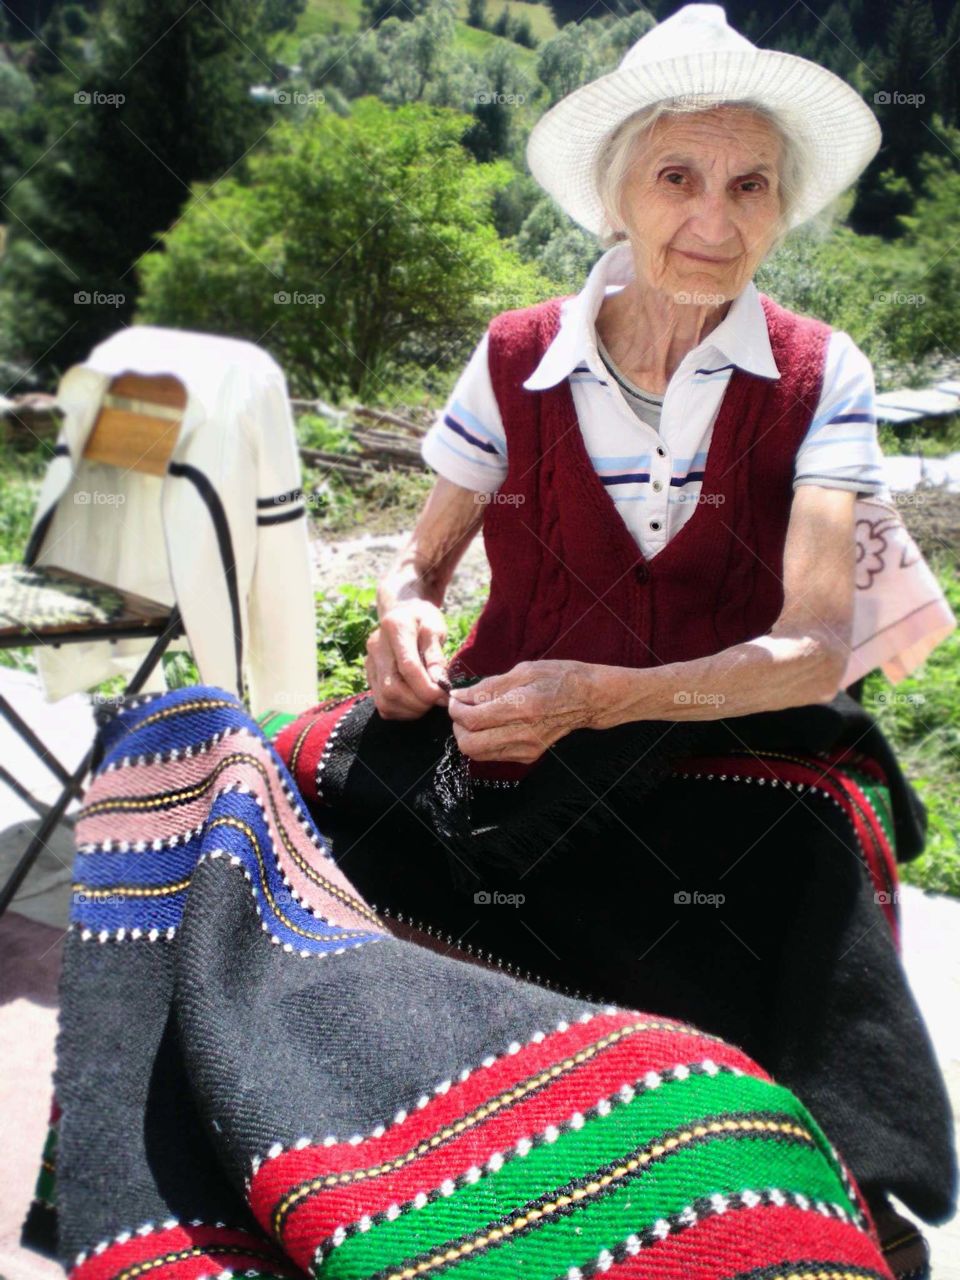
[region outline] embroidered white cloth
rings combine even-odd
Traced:
[[[842,682],[844,687],[879,666],[890,681],[896,683],[912,673],[958,624],[936,577],[906,527],[894,502],[877,498],[858,498],[855,505],[857,549],[855,609],[850,657]]]
[[[144,325],[125,328],[94,348],[88,359],[64,372],[56,396],[64,416],[56,450],[45,475],[26,557],[27,563],[58,565],[166,604],[178,601],[189,645],[196,661],[202,680],[246,696],[254,716],[270,709],[297,712],[316,701],[315,609],[299,456],[285,376],[273,358],[252,343],[220,336]],[[162,478],[83,459],[83,451],[111,379],[124,372],[177,375],[187,390],[186,410],[166,474]],[[132,675],[151,641],[134,639],[35,649],[47,699],[53,700],[117,674]],[[162,691],[165,684],[160,666],[145,687]]]

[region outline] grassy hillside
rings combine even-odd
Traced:
[[[362,30],[361,0],[308,0],[307,7],[299,19],[296,31],[279,35],[273,51],[276,57],[285,62],[295,62],[301,39],[310,36]],[[529,3],[524,0],[488,0],[487,21],[495,21],[505,5],[512,18],[527,17],[534,36],[542,43],[558,31],[551,10],[545,4]],[[458,41],[466,51],[480,52],[503,38],[467,25],[468,0],[457,0],[458,24]],[[509,42],[521,60],[535,60],[537,52]],[[397,15],[404,13],[403,0],[397,0]]]

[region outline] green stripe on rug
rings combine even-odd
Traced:
[[[55,1205],[56,1170],[56,1157],[58,1142],[58,1124],[49,1124],[34,1193],[34,1198],[44,1204],[51,1206]]]
[[[511,1273],[527,1280],[552,1280],[573,1265],[584,1265],[594,1260],[602,1249],[614,1246],[631,1234],[652,1226],[659,1219],[677,1214],[702,1195],[781,1186],[784,1191],[797,1191],[813,1199],[831,1200],[835,1184],[821,1158],[811,1148],[793,1147],[789,1162],[778,1158],[774,1141],[751,1135],[741,1139],[719,1139],[699,1148],[688,1148],[661,1164],[651,1166],[638,1180],[626,1181],[613,1192],[591,1198],[585,1208],[564,1216],[552,1215],[544,1224],[498,1249],[509,1251]],[[450,1269],[456,1280],[489,1280],[491,1250],[482,1250]],[[732,1212],[777,1212],[763,1207]],[[812,1231],[820,1217],[813,1210]],[[731,1155],[735,1160],[735,1174],[731,1167]]]
[[[567,1273],[569,1266],[589,1263],[602,1251],[651,1226],[659,1219],[676,1215],[701,1196],[778,1187],[818,1200],[834,1201],[835,1181],[817,1150],[799,1146],[789,1148],[789,1159],[781,1158],[785,1149],[769,1139],[753,1134],[741,1137],[717,1138],[699,1147],[682,1148],[664,1162],[651,1164],[639,1178],[618,1180],[615,1189],[586,1197],[574,1211],[544,1213],[537,1226],[486,1247],[475,1247],[460,1260],[447,1257],[443,1272],[462,1280],[490,1280],[492,1249],[497,1249],[497,1272],[534,1280],[552,1280]],[[425,1260],[415,1231],[406,1257],[393,1259],[373,1250],[364,1257],[339,1258],[346,1245],[329,1253],[315,1275],[340,1280],[363,1280],[379,1274],[391,1275]],[[483,1222],[466,1221],[432,1254],[437,1261],[464,1240],[476,1241],[486,1234],[486,1225],[497,1221],[496,1205],[491,1203]],[[772,1212],[763,1206],[742,1212]],[[435,1266],[417,1273],[428,1276]],[[413,1219],[422,1211],[410,1210]]]
[[[534,1146],[525,1157],[508,1157],[500,1170],[416,1209],[407,1210],[393,1221],[382,1220],[363,1233],[355,1234],[334,1250],[325,1265],[324,1276],[363,1276],[450,1241],[526,1204],[575,1178],[590,1178],[599,1167],[620,1160],[661,1138],[666,1132],[695,1124],[701,1118],[725,1119],[730,1112],[778,1111],[809,1131],[809,1115],[791,1092],[771,1082],[722,1072],[716,1076],[692,1075],[683,1081],[665,1081],[658,1089],[637,1095],[629,1104],[615,1102],[608,1116],[590,1118],[581,1129],[563,1131],[554,1142]],[[703,1183],[696,1176],[699,1155],[718,1142],[730,1153],[729,1142],[757,1139],[765,1153],[760,1165],[764,1185],[780,1185],[810,1193],[798,1173],[807,1170],[827,1190],[815,1192],[853,1211],[839,1175],[827,1166],[814,1141],[806,1146],[780,1138],[752,1133],[733,1138],[719,1134],[713,1142],[704,1139],[684,1153],[667,1157],[667,1168],[683,1168],[684,1178],[680,1209],[695,1196],[754,1184],[742,1181],[739,1160],[723,1181]],[[656,1165],[649,1165],[642,1177],[646,1183]],[[704,1157],[713,1178],[714,1157]],[[653,1206],[654,1217],[665,1212],[657,1201]],[[630,1230],[638,1227],[634,1216]]]
[[[257,718],[257,723],[265,737],[272,740],[287,725],[297,718],[297,714],[268,710]]]
[[[892,807],[889,788],[875,779],[872,775],[850,766],[846,765],[836,771],[846,774],[865,794],[870,802],[891,845],[895,848],[895,833],[892,816]]]

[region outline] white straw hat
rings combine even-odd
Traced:
[[[774,111],[787,132],[807,145],[812,159],[803,188],[795,193],[789,227],[809,219],[854,182],[879,149],[882,132],[874,113],[855,90],[837,75],[809,60],[787,53],[759,49],[728,25],[724,9],[718,4],[687,4],[648,31],[626,52],[617,69],[568,94],[541,117],[529,135],[525,156],[534,178],[575,221],[594,234],[600,233],[603,211],[593,178],[593,163],[608,133],[634,112],[664,99],[696,97],[697,105],[750,98]]]

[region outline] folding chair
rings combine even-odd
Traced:
[[[169,606],[52,565],[0,565],[0,648],[58,646],[81,642],[156,637],[124,691],[125,695],[140,692],[171,641],[185,632],[177,603]],[[84,459],[162,477],[175,446],[187,400],[185,386],[170,375],[145,376],[129,372],[112,378],[83,452]],[[1,917],[75,795],[80,798],[87,775],[95,764],[93,744],[71,773],[0,693],[0,713],[63,785],[60,795],[47,811],[2,763],[0,779],[39,813],[40,823],[0,893]]]

